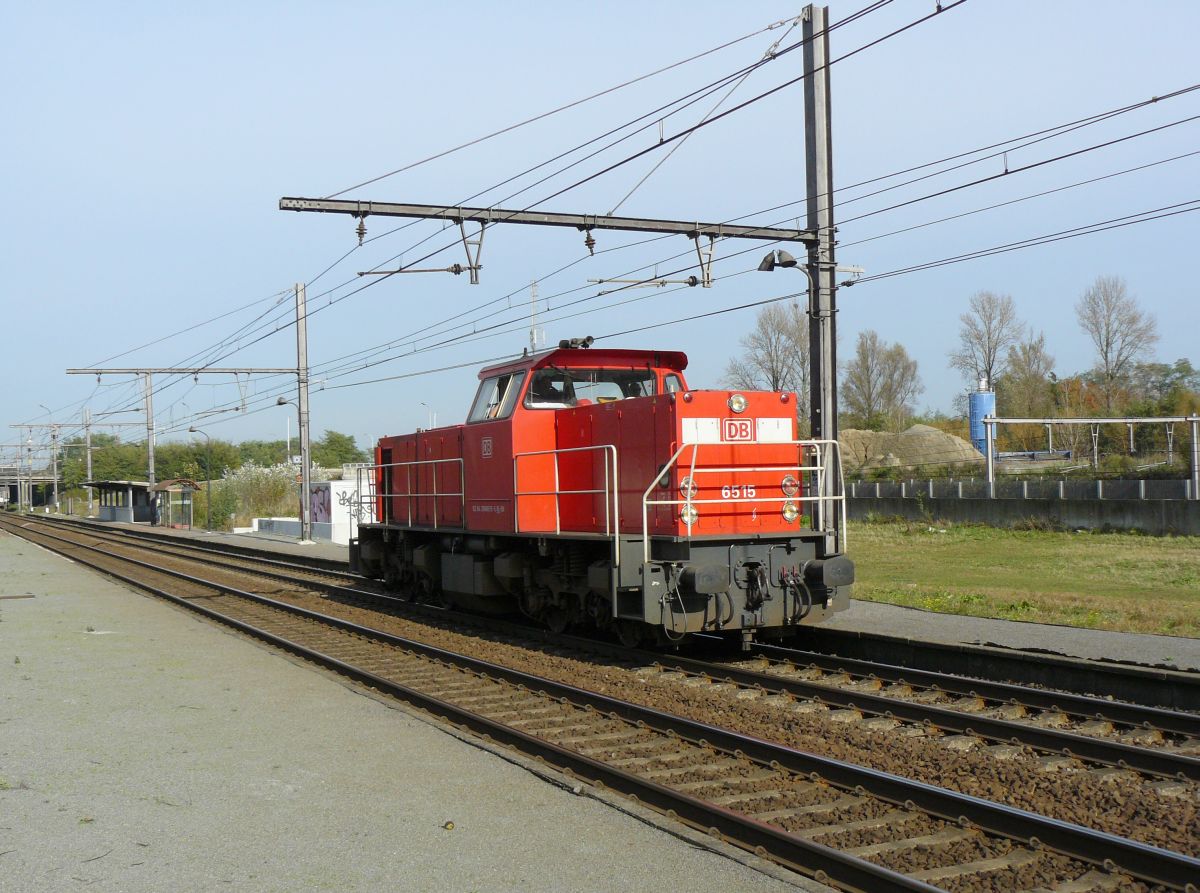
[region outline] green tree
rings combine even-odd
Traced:
[[[325,468],[336,468],[346,463],[353,463],[370,461],[368,454],[356,446],[355,437],[327,429],[320,440],[312,443],[312,457],[315,465]]]
[[[286,463],[288,456],[288,446],[286,441],[282,440],[269,441],[257,440],[242,441],[238,446],[242,464],[252,463],[261,467],[267,467]],[[298,453],[299,449],[297,444],[293,443],[293,452]]]

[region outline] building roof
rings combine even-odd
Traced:
[[[165,480],[157,483],[152,489],[157,492],[161,492],[171,490],[197,490],[201,488],[193,479],[181,478]]]

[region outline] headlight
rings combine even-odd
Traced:
[[[688,505],[684,505],[680,512],[680,520],[684,523],[689,526],[696,524],[698,517],[698,512],[694,506]]]
[[[727,404],[731,411],[737,414],[744,412],[747,407],[747,400],[742,394],[735,393],[728,399]]]
[[[691,476],[686,476],[680,481],[679,489],[682,496],[689,499],[694,498],[698,492],[698,488]]]
[[[789,474],[781,481],[781,489],[785,496],[793,497],[798,495],[800,490],[799,480],[793,475]]]
[[[782,507],[782,515],[786,522],[792,523],[796,521],[800,514],[799,510],[795,503],[789,501],[784,503]]]

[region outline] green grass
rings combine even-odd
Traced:
[[[899,521],[851,523],[848,548],[858,567],[854,597],[942,612],[1104,629],[1200,637],[1200,537],[1153,537],[1124,533],[1082,533],[1008,529]]]

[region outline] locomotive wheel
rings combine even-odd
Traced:
[[[642,641],[644,637],[643,624],[634,621],[622,620],[616,624],[616,630],[618,638],[622,645],[629,648],[636,648]]]
[[[569,625],[569,617],[566,611],[559,607],[552,607],[547,610],[544,615],[544,620],[551,631],[557,635],[565,632]]]

